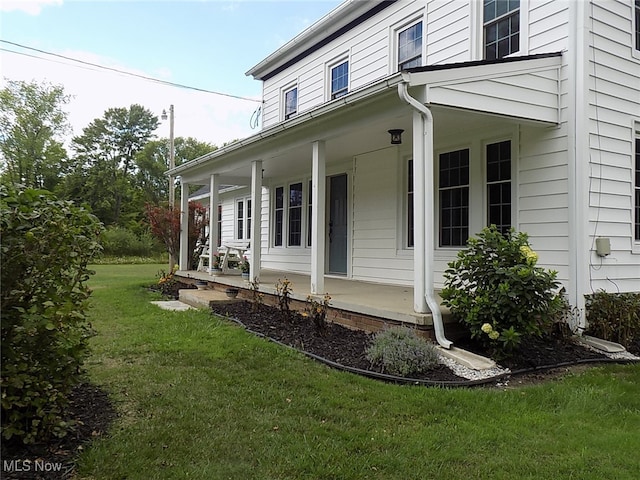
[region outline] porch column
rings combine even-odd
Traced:
[[[258,279],[259,281],[261,258],[261,223],[262,201],[262,183],[263,177],[261,160],[252,161],[251,186],[251,215],[252,219],[250,227],[250,236],[251,246],[250,244],[251,255],[249,260],[251,280]]]
[[[413,198],[414,208],[414,247],[413,252],[414,258],[413,262],[414,276],[414,311],[418,313],[425,313],[429,312],[425,296],[427,276],[426,262],[427,242],[426,227],[431,223],[427,218],[427,198],[426,185],[432,185],[426,182],[427,161],[426,156],[426,141],[424,116],[418,111],[414,109],[413,114],[413,182],[414,194]]]
[[[189,185],[183,181],[181,183],[181,199],[180,203],[181,207],[180,220],[180,251],[179,260],[180,270],[186,271],[191,269],[189,262],[191,255],[189,251],[188,232],[189,210]]]
[[[218,210],[219,196],[218,192],[219,188],[219,179],[217,174],[211,174],[210,177],[209,213],[209,252],[208,250],[209,258],[208,262],[210,274],[212,272],[213,260],[214,255],[217,253],[217,248],[219,243],[218,232]]]
[[[326,199],[326,164],[325,141],[317,141],[312,144],[312,197],[311,240],[311,281],[310,292],[313,294],[324,294],[325,255],[325,231]]]

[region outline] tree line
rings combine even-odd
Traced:
[[[138,233],[146,227],[145,204],[159,205],[168,199],[168,179],[164,174],[169,164],[169,141],[154,134],[160,123],[157,116],[141,105],[135,104],[126,107],[110,108],[84,128],[81,134],[70,138],[71,129],[65,108],[72,100],[62,86],[45,83],[6,80],[6,86],[0,92],[0,185],[12,188],[32,188],[50,190],[60,199],[69,200],[87,207],[106,226],[122,227]],[[176,166],[217,149],[215,145],[192,138],[177,137],[174,141]]]

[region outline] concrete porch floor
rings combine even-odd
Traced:
[[[401,322],[424,326],[432,326],[432,318],[430,313],[422,314],[413,311],[413,288],[409,286],[390,285],[350,280],[331,276],[325,276],[325,292],[331,296],[330,307],[353,313]],[[310,293],[310,276],[296,273],[268,270],[262,270],[260,274],[260,291],[266,294],[276,295],[275,286],[277,282],[286,278],[292,283],[293,299],[304,302]],[[249,289],[249,283],[238,275],[211,275],[207,272],[197,271],[178,271],[175,275],[186,279],[203,280],[221,286],[229,286]],[[441,307],[442,314],[448,316],[448,309]],[[441,298],[437,297],[439,303]]]

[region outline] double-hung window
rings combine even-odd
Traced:
[[[443,247],[457,247],[466,245],[469,234],[469,149],[455,151],[439,154],[439,245]]]
[[[520,42],[520,0],[484,0],[483,10],[484,32],[484,55],[486,60],[490,60],[502,58],[520,50],[519,44]]]
[[[298,105],[298,91],[297,87],[284,91],[284,119],[286,120],[292,117],[297,113]]]
[[[406,243],[408,248],[414,248],[414,192],[413,169],[413,160],[409,160],[407,167],[407,193],[406,200],[407,222],[406,233],[407,239]]]
[[[640,241],[640,126],[635,139],[635,182],[634,186],[635,192],[635,204],[634,233],[634,237],[636,241]]]
[[[303,246],[303,215],[304,207],[303,182],[291,183],[286,187],[281,186],[275,188],[274,209],[274,227],[273,238],[274,246],[285,246],[286,239],[286,246]]]
[[[335,99],[345,95],[348,93],[349,76],[349,62],[345,61],[331,68],[330,72],[331,80],[331,100]]]
[[[252,213],[251,210],[251,198],[244,198],[236,201],[236,238],[239,240],[250,240],[251,220]]]
[[[495,225],[501,233],[506,234],[511,227],[511,141],[504,141],[487,145],[486,150],[487,199],[487,221],[488,225]]]
[[[398,52],[397,56],[398,62],[398,72],[409,68],[422,66],[422,22],[419,22],[403,30],[398,33]]]
[[[635,0],[634,5],[635,28],[635,50],[640,51],[640,0]]]

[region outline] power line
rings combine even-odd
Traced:
[[[246,97],[204,89],[159,79],[122,70],[93,63],[46,51],[6,40],[0,39],[0,42],[51,56],[78,63],[84,65],[138,78],[149,81],[169,86],[191,90],[248,101],[260,103],[262,101]],[[0,48],[0,50],[21,55],[23,55],[42,60],[50,60],[45,58],[11,50]]]

